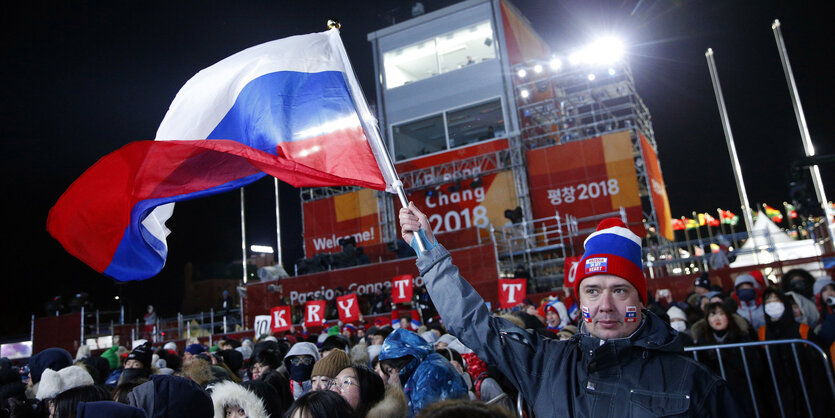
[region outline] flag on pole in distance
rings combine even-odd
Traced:
[[[97,271],[120,281],[145,279],[154,276],[163,268],[167,255],[167,220],[173,213],[174,202],[197,198],[239,188],[269,174],[297,187],[353,185],[383,190],[394,181],[391,170],[381,170],[380,165],[388,161],[377,131],[336,29],[324,32],[291,37],[265,43],[237,53],[199,72],[185,84],[176,96],[157,131],[156,140],[133,142],[102,158],[78,178],[64,193],[49,212],[47,230],[70,253]]]
[[[782,222],[783,218],[783,217],[782,213],[778,210],[766,204],[764,205],[765,213],[773,222],[778,223]]]
[[[721,223],[726,224],[732,225],[736,226],[739,220],[739,216],[730,211],[726,210],[719,209],[720,219]]]
[[[692,229],[699,228],[699,222],[696,220],[688,218],[686,218],[686,217],[682,219],[685,225],[685,229],[687,230]]]
[[[673,230],[677,231],[680,230],[684,230],[686,227],[684,221],[680,219],[677,219],[673,218],[672,220],[671,218],[671,223]]]
[[[792,219],[796,219],[798,218],[798,214],[794,205],[788,203],[784,203],[784,207],[788,216]]]
[[[699,225],[702,226],[706,225],[715,227],[720,225],[719,221],[717,220],[707,213],[699,213],[698,215],[699,221]]]

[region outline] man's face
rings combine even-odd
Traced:
[[[125,363],[124,368],[127,369],[135,368],[136,369],[140,369],[144,367],[141,362],[135,359],[127,359]]]
[[[548,326],[553,327],[557,326],[560,322],[560,317],[554,310],[550,309],[546,311],[546,322]]]
[[[588,309],[591,322],[585,322],[585,326],[591,335],[604,340],[628,337],[637,329],[641,322],[641,311],[643,305],[637,290],[625,279],[613,275],[605,274],[586,278],[580,283],[580,304]],[[627,307],[635,307],[637,313],[635,322],[626,322]]]

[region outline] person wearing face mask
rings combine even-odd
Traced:
[[[811,347],[799,344],[792,345],[779,345],[771,348],[770,352],[777,381],[784,387],[794,388],[796,390],[781,390],[779,394],[786,416],[808,416],[807,405],[799,388],[801,387],[800,376],[797,371],[796,361],[800,365],[806,387],[809,391],[809,404],[813,409],[813,416],[828,416],[827,411],[832,412],[832,398],[827,386],[813,383],[827,380],[818,355]],[[791,306],[791,298],[778,289],[768,288],[763,294],[763,310],[765,314],[765,325],[758,330],[758,337],[762,341],[793,339],[804,339],[818,344],[819,342],[806,324],[796,322]],[[779,408],[775,399],[773,407]]]
[[[314,365],[319,359],[319,355],[317,347],[313,343],[305,342],[298,342],[289,351],[285,357],[283,362],[290,376],[291,391],[295,400],[311,390],[312,386],[311,377]]]
[[[818,324],[819,318],[819,313],[814,301],[814,285],[815,279],[808,271],[801,269],[794,269],[785,273],[781,280],[781,289],[787,295],[792,297],[802,312],[802,322],[813,328]]]
[[[734,298],[738,301],[739,305],[736,313],[746,320],[754,330],[758,329],[765,324],[764,314],[761,306],[762,302],[758,295],[757,289],[759,285],[753,275],[749,274],[740,274],[735,280],[734,286],[735,290]]]
[[[689,331],[685,312],[678,307],[674,306],[667,310],[667,315],[670,321],[670,325],[674,330],[678,331],[681,336],[683,345],[686,346],[691,346],[695,344],[690,334],[690,329]]]

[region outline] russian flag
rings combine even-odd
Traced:
[[[201,71],[186,83],[176,96],[158,130],[155,141],[133,142],[102,158],[73,183],[50,211],[46,228],[70,253],[101,273],[121,281],[146,279],[155,275],[164,267],[167,252],[165,221],[173,214],[173,203],[237,189],[268,174],[297,187],[353,185],[382,190],[395,181],[393,171],[379,170],[387,157],[360,89],[336,28],[325,32],[291,37],[262,44],[237,53]]]

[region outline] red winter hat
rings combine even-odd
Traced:
[[[577,276],[574,286],[575,295],[579,295],[580,284],[585,278],[601,274],[610,274],[625,279],[636,288],[643,303],[647,303],[646,281],[642,268],[642,250],[640,238],[630,230],[626,226],[619,218],[607,218],[600,222],[596,231],[587,238],[584,243],[585,252],[577,268]]]

